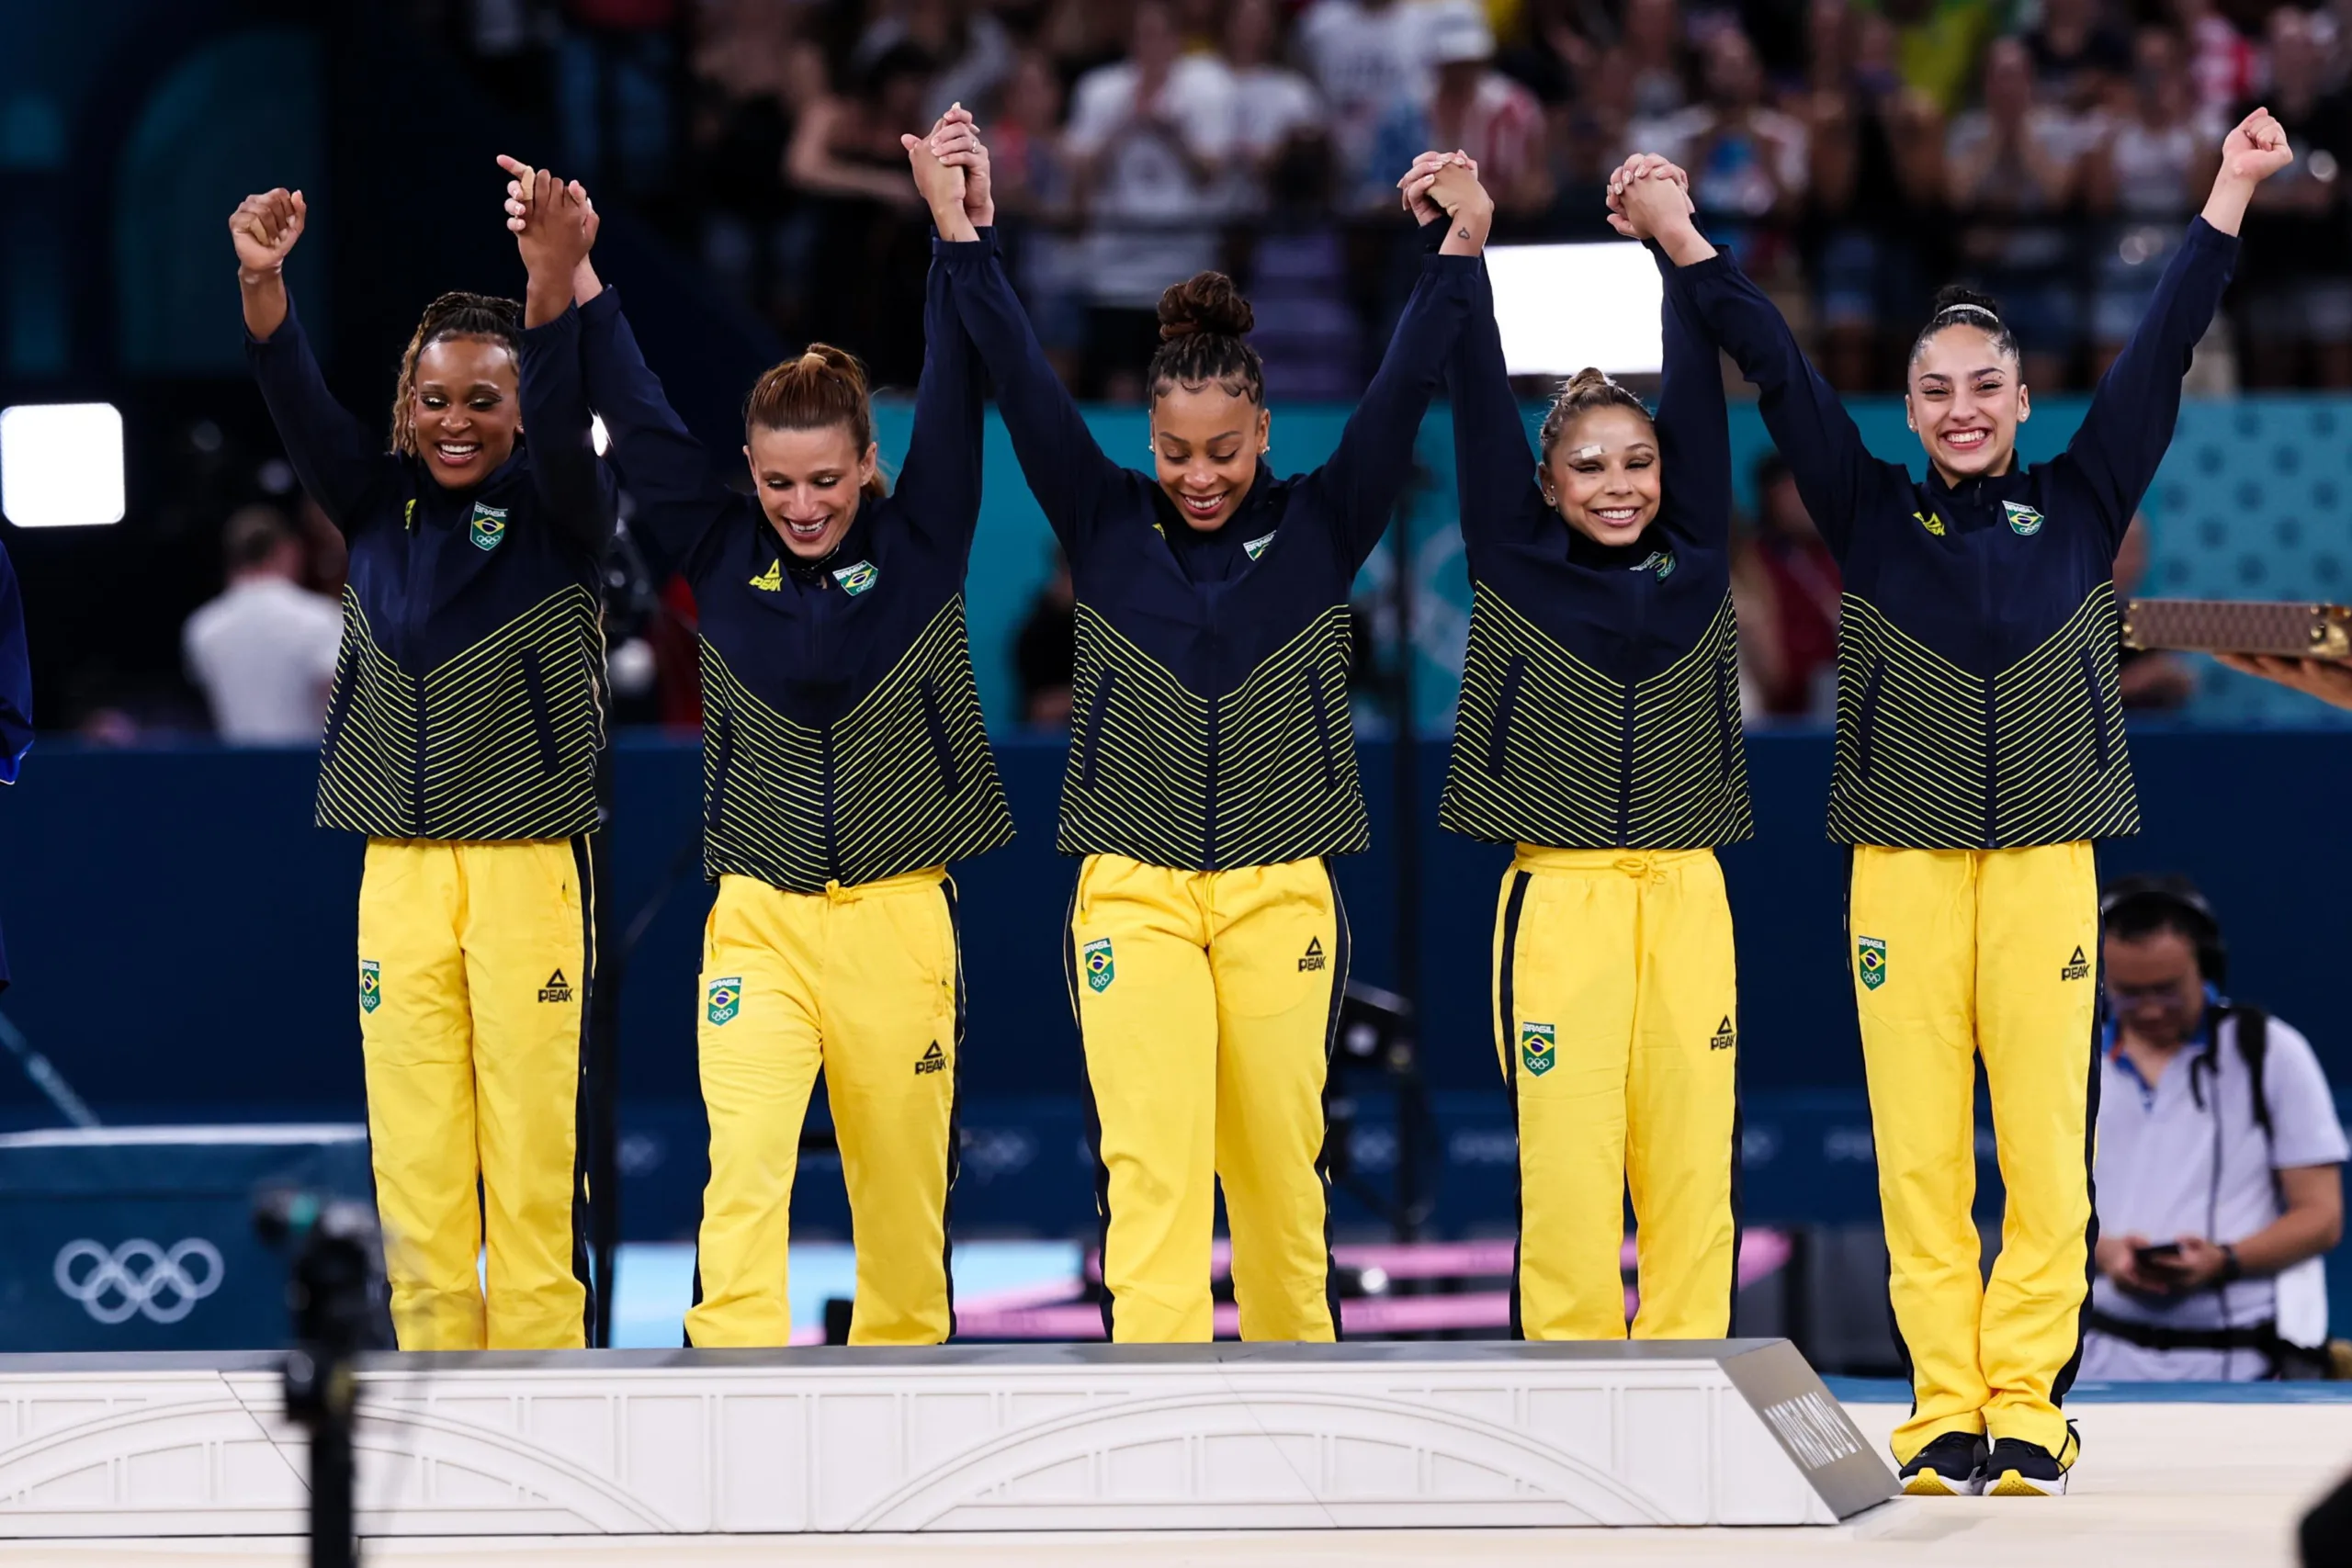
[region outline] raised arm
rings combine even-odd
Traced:
[[[530,172],[532,190],[515,238],[528,275],[521,346],[520,399],[534,486],[554,525],[580,549],[601,557],[617,523],[613,477],[594,451],[590,407],[582,378],[580,318],[572,299],[575,277],[589,251],[588,211],[571,188],[542,169]]]
[[[17,778],[21,761],[33,742],[30,668],[22,604],[15,574],[5,547],[0,547],[0,784],[13,784]]]
[[[1082,558],[1107,502],[1137,481],[1102,452],[1069,395],[1048,363],[999,258],[988,245],[944,245],[933,264],[946,275],[956,312],[996,386],[999,405],[1026,481],[1073,564]]]
[[[1670,529],[1721,547],[1728,543],[1732,505],[1729,424],[1718,349],[1682,291],[1672,287],[1669,276],[1662,301],[1663,373],[1655,422],[1659,436],[1664,478],[1661,511]],[[1663,276],[1673,274],[1676,266],[1654,244],[1650,247]]]
[[[717,478],[708,455],[668,402],[661,383],[647,364],[616,289],[605,287],[579,310],[581,360],[588,403],[604,419],[614,463],[638,508],[631,522],[631,536],[644,548],[655,576],[664,579],[690,559],[711,529],[737,505],[749,503]]]
[[[1465,162],[1451,162],[1407,188],[1408,203],[1418,198],[1442,210],[1447,230],[1440,253],[1428,257],[1378,370],[1346,423],[1331,457],[1303,479],[1301,489],[1319,501],[1333,520],[1334,542],[1351,572],[1359,568],[1375,547],[1413,471],[1418,432],[1436,390],[1444,381],[1473,293],[1483,279],[1482,252],[1493,217],[1493,202]]]
[[[307,205],[302,193],[280,188],[246,197],[230,217],[229,225],[238,261],[248,359],[297,476],[325,513],[346,535],[361,521],[360,504],[385,468],[384,448],[329,391],[294,310],[283,276],[284,263],[306,227]]]
[[[980,512],[985,393],[982,367],[955,307],[946,264],[939,258],[953,247],[993,248],[993,228],[984,233],[974,225],[967,182],[978,186],[984,216],[994,216],[986,196],[986,153],[960,106],[925,139],[901,138],[937,231],[924,301],[924,362],[918,384],[912,428],[895,493],[910,525],[938,547],[967,557]],[[936,150],[948,142],[958,148],[956,165],[944,162]]]
[[[2257,109],[2229,133],[2211,197],[2169,263],[2132,337],[2101,379],[2063,460],[2074,466],[2091,489],[2110,549],[2117,549],[2168,447],[2177,424],[2184,378],[2198,343],[2210,325],[2229,281],[2238,251],[2237,231],[2256,186],[2292,160],[2284,131],[2267,110]]]
[[[1622,208],[1621,231],[1648,234],[1674,266],[1665,274],[1671,310],[1684,310],[1713,344],[1730,353],[1747,379],[1759,389],[1759,411],[1827,545],[1842,560],[1850,544],[1856,518],[1890,468],[1871,457],[1839,398],[1806,359],[1781,315],[1764,294],[1698,232],[1687,199],[1671,176],[1620,175],[1612,185],[1611,208]]]
[[[1539,523],[1545,511],[1536,476],[1537,460],[1509,379],[1491,288],[1482,259],[1467,300],[1448,373],[1462,529],[1474,573],[1479,568],[1486,545],[1525,534],[1531,520]]]

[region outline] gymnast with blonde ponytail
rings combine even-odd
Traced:
[[[1451,366],[1457,478],[1474,608],[1441,825],[1516,851],[1498,894],[1494,942],[1496,1043],[1519,1128],[1520,1235],[1510,1320],[1517,1337],[1617,1340],[1629,1332],[1620,1259],[1625,1193],[1636,1213],[1639,1302],[1630,1330],[1638,1338],[1721,1337],[1729,1333],[1737,1244],[1736,1082],[1738,1023],[1732,925],[1715,847],[1750,835],[1729,569],[1730,466],[1724,399],[1714,350],[1670,291],[1663,311],[1664,373],[1656,411],[1598,368],[1579,371],[1554,397],[1532,455],[1509,378],[1489,284],[1483,272]],[[1434,226],[1445,175],[1465,165],[1459,154],[1425,154],[1402,186]]]
[[[787,1262],[791,1193],[807,1104],[822,1069],[857,1245],[852,1345],[933,1345],[953,1332],[947,1207],[957,1162],[956,1100],[966,1025],[956,887],[946,866],[1009,841],[1013,828],[988,743],[970,661],[963,590],[980,502],[983,389],[978,359],[948,301],[943,264],[934,259],[924,308],[926,348],[907,455],[894,487],[880,471],[866,372],[850,352],[820,343],[763,372],[745,400],[742,451],[752,494],[725,484],[648,367],[616,294],[583,265],[575,280],[588,400],[605,423],[622,482],[639,505],[631,525],[658,575],[679,570],[696,599],[704,707],[704,863],[718,891],[707,921],[695,1022],[711,1143],[686,1342],[697,1348],[783,1346],[791,1340]],[[946,167],[917,141],[910,159],[938,230],[935,255],[993,244],[987,166]],[[527,204],[510,190],[510,222],[526,220]]]

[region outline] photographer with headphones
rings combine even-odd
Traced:
[[[2326,1301],[2322,1259],[2343,1232],[2342,1167],[2348,1146],[2312,1047],[2296,1029],[2225,996],[2227,948],[2211,906],[2187,878],[2142,876],[2114,882],[2101,897],[2106,1010],[2097,1132],[2097,1268],[2081,1377],[2093,1381],[2248,1381],[2326,1375]]]

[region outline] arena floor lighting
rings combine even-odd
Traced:
[[[0,513],[21,527],[94,525],[120,523],[125,513],[123,421],[118,409],[107,403],[16,405],[0,411]]]
[[[1507,369],[1511,376],[1566,377],[1589,366],[1615,375],[1655,374],[1662,368],[1661,279],[1647,251],[1636,243],[1616,243],[1492,246],[1486,253]]]

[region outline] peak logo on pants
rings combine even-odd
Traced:
[[[2074,981],[2086,978],[2090,971],[2090,965],[2084,948],[2076,944],[2070,958],[2062,969],[2062,981]]]
[[[1322,971],[1327,967],[1327,957],[1318,938],[1310,936],[1310,941],[1298,963],[1298,970],[1302,973]]]
[[[946,1058],[939,1043],[933,1040],[922,1058],[915,1065],[914,1071],[917,1076],[938,1073],[946,1068]]]
[[[538,991],[538,1000],[542,1003],[569,1003],[572,998],[572,987],[560,967],[552,973],[547,982]]]

